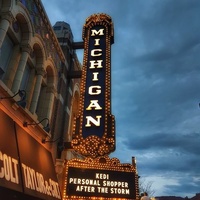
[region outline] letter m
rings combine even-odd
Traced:
[[[92,29],[91,32],[91,36],[100,35],[104,35],[104,29],[99,29],[98,31],[94,29]]]

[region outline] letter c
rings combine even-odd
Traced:
[[[91,56],[95,57],[96,56],[101,56],[102,54],[102,49],[95,49],[91,50]],[[98,54],[98,52],[99,52],[99,53]],[[101,52],[101,53],[100,54],[100,52]]]

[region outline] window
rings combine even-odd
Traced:
[[[61,30],[61,26],[56,26],[52,28],[55,30]]]
[[[6,36],[3,42],[2,46],[0,50],[0,79],[2,79],[4,74],[5,74],[7,66],[8,66],[10,58],[12,54],[14,44],[13,43],[9,37],[7,36]]]

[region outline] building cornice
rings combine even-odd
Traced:
[[[46,12],[42,3],[41,0],[34,0],[36,5],[37,5],[38,9],[40,13],[40,15],[42,18],[49,33],[49,37],[50,36],[57,51],[61,60],[61,61],[65,63],[65,58],[64,54],[62,50],[55,34],[52,27],[50,22],[47,16]]]

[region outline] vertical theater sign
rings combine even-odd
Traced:
[[[98,15],[93,15],[87,19],[83,29],[84,49],[84,61],[82,75],[81,90],[81,94],[79,116],[77,117],[76,122],[74,129],[74,133],[72,142],[73,148],[80,152],[82,154],[88,156],[95,157],[104,155],[115,150],[115,130],[114,117],[111,113],[111,91],[110,84],[111,86],[110,65],[111,45],[113,42],[113,25],[110,17],[106,15],[100,14]]]
[[[115,150],[115,121],[114,117],[111,113],[111,46],[114,42],[114,30],[111,17],[105,14],[95,14],[88,17],[83,28],[84,56],[81,85],[81,91],[79,113],[75,120],[71,145],[75,151],[79,152],[86,159],[73,159],[66,162],[66,174],[64,187],[63,198],[64,200],[71,199],[100,199],[105,200],[120,199],[139,200],[138,189],[138,178],[136,170],[136,165],[126,164],[121,164],[117,158],[110,159],[108,155]]]

